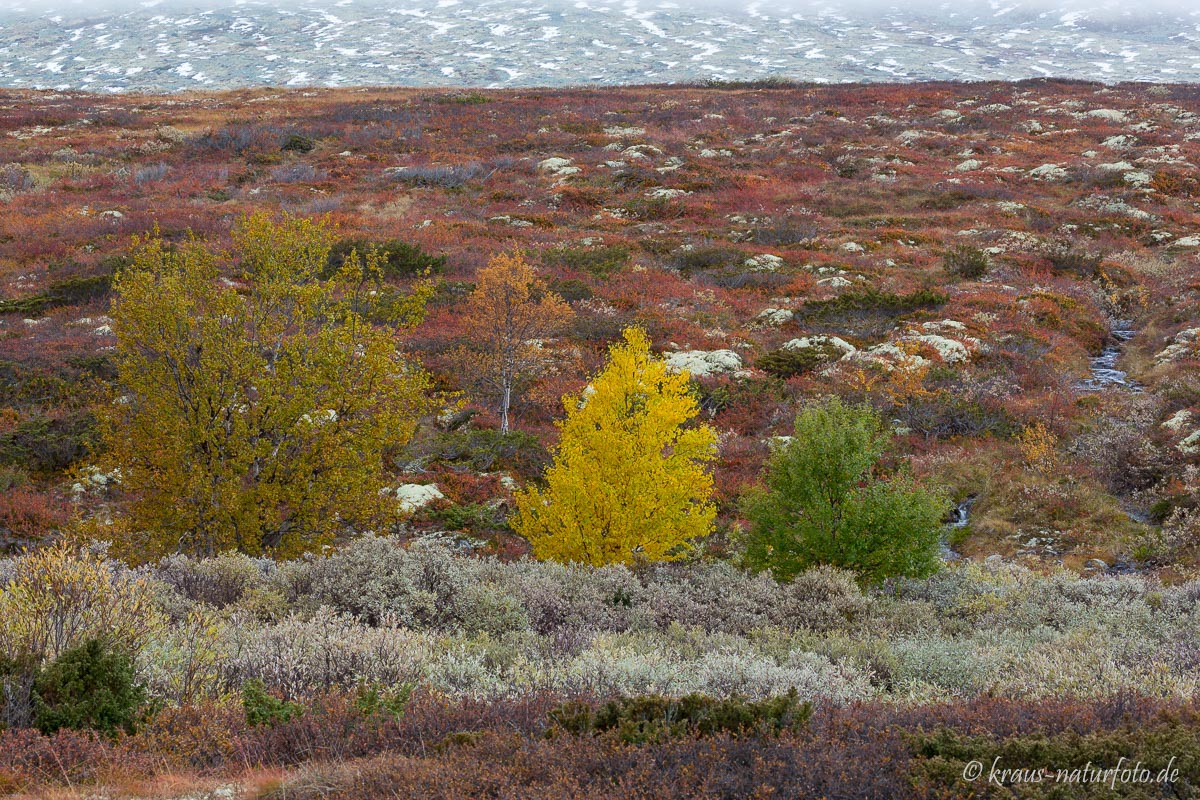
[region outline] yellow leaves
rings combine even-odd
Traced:
[[[609,363],[582,394],[563,398],[567,416],[560,426],[562,434],[544,489],[532,488],[518,494],[514,529],[531,541],[536,557],[596,565],[677,558],[688,541],[710,532],[716,509],[711,501],[712,478],[704,466],[715,458],[716,434],[710,426],[683,428],[700,410],[690,392],[687,373],[674,373],[650,353],[648,337],[639,328],[626,329],[623,342],[611,347]]]
[[[1047,474],[1053,471],[1057,465],[1057,456],[1056,452],[1057,438],[1046,426],[1043,422],[1039,421],[1025,427],[1019,436],[1019,446],[1025,464],[1039,472]]]
[[[209,555],[228,549],[288,556],[326,544],[345,521],[367,523],[381,512],[384,450],[406,443],[425,404],[426,375],[398,353],[396,324],[381,324],[380,318],[418,320],[431,289],[424,285],[380,315],[377,302],[378,255],[349,259],[332,279],[322,278],[333,237],[325,224],[287,216],[278,222],[257,214],[237,225],[233,255],[220,254],[195,241],[174,249],[155,239],[141,243],[116,282],[113,309],[118,382],[127,402],[108,406],[105,436],[113,466],[119,467],[132,498],[132,535],[123,541],[127,554],[142,559],[178,550]],[[241,283],[223,278],[221,266],[239,258]]]
[[[138,649],[151,633],[162,629],[166,622],[154,603],[154,587],[147,579],[106,558],[102,550],[60,542],[17,559],[14,576],[0,591],[0,653],[13,657],[26,652],[40,660],[53,660],[64,651],[91,638],[103,637],[133,651]]]

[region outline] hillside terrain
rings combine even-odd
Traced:
[[[5,369],[0,460],[23,488],[7,494],[9,545],[98,501],[99,486],[64,478],[89,463],[92,385],[110,378],[106,283],[135,237],[157,227],[166,238],[227,236],[232,219],[252,208],[331,217],[347,241],[405,241],[433,257],[438,288],[428,317],[408,344],[447,392],[470,389],[446,357],[461,336],[460,305],[476,269],[497,252],[522,249],[577,311],[569,333],[548,344],[557,364],[513,410],[530,452],[508,454],[522,482],[539,474],[563,393],[579,390],[621,328],[636,322],[647,330],[655,348],[692,372],[706,413],[721,434],[717,481],[725,529],[736,522],[734,503],[766,457],[771,437],[787,434],[799,400],[830,392],[879,406],[903,439],[914,470],[950,487],[957,501],[973,500],[962,553],[1084,566],[1190,566],[1194,555],[1194,464],[1200,427],[1195,381],[1197,210],[1194,165],[1200,123],[1186,87],[1027,83],[901,87],[588,90],[486,93],[361,90],[119,98],[11,92],[3,105],[5,212],[0,231],[0,353]],[[400,482],[437,483],[451,502],[473,507],[504,494],[492,453],[457,452],[431,420],[414,451],[392,465]],[[1022,456],[1021,433],[1040,422],[1052,439],[1051,469]],[[494,409],[476,406],[475,426],[494,426]],[[499,521],[476,514],[474,528],[495,529]]]
[[[748,797],[966,797],[964,765],[1045,758],[1047,767],[1106,763],[1115,752],[1162,767],[1177,756],[1179,797],[1200,786],[1196,731],[1200,458],[1200,92],[1194,86],[1040,81],[1009,83],[815,86],[780,83],[543,90],[337,89],[109,96],[12,90],[0,93],[0,473],[0,675],[0,792],[120,796],[375,796],[382,791],[449,797]],[[133,241],[155,236],[169,255],[197,240],[235,249],[252,213],[327,219],[337,230],[329,266],[375,244],[386,268],[372,297],[429,287],[424,319],[401,335],[406,354],[426,370],[435,404],[383,459],[395,513],[368,533],[345,524],[334,546],[307,553],[139,553],[122,522],[138,499],[105,461],[104,410],[118,403],[113,280],[130,274]],[[556,450],[564,409],[581,408],[613,342],[637,326],[670,370],[687,370],[701,420],[715,429],[714,529],[684,561],[596,565],[535,560],[512,524],[521,489],[538,483]],[[889,440],[880,468],[944,490],[943,567],[934,576],[867,583],[823,565],[782,583],[742,568],[747,498],[803,411],[832,396],[879,413]],[[536,342],[545,369],[514,392],[507,436],[497,404],[457,354],[479,329],[466,314],[482,270],[500,254],[519,254],[570,307],[561,330]],[[129,649],[131,662],[105,668],[135,676],[143,715],[99,738],[53,723],[33,700],[94,635]],[[46,666],[26,672],[12,643],[29,640]]]

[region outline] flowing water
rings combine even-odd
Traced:
[[[1099,355],[1090,359],[1091,377],[1076,384],[1076,389],[1083,391],[1099,391],[1114,387],[1122,388],[1138,393],[1143,391],[1141,384],[1129,378],[1125,371],[1117,369],[1116,364],[1123,352],[1123,347],[1136,333],[1129,320],[1113,320],[1110,330],[1111,341]]]
[[[947,540],[954,531],[964,528],[969,524],[969,514],[971,506],[975,500],[975,496],[970,496],[959,503],[951,511],[945,527],[945,533],[941,540],[941,556],[944,561],[954,561],[963,557],[951,547]]]

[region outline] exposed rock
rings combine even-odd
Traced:
[[[1161,427],[1174,432],[1179,432],[1185,427],[1189,425],[1193,417],[1192,413],[1185,409],[1176,412],[1169,418],[1160,424]]]
[[[885,342],[874,346],[864,351],[858,351],[850,356],[855,359],[866,361],[876,364],[889,372],[898,368],[905,371],[918,369],[928,365],[930,361],[923,357],[909,352],[895,343]]]
[[[812,336],[793,339],[783,344],[781,348],[791,350],[817,349],[832,350],[839,352],[839,358],[855,353],[858,349],[840,337],[823,335]]]
[[[1124,182],[1136,187],[1142,187],[1149,186],[1153,181],[1153,177],[1149,172],[1138,170],[1126,172],[1123,177]]]
[[[1053,181],[1061,180],[1067,176],[1067,170],[1057,164],[1047,163],[1033,169],[1028,173],[1030,177],[1040,180]]]
[[[1200,345],[1200,327],[1184,329],[1173,337],[1170,344],[1156,355],[1156,360],[1162,362],[1178,360],[1195,353]]]
[[[1128,117],[1124,112],[1114,109],[1093,109],[1084,114],[1089,117],[1101,119],[1112,122],[1119,123],[1124,123],[1128,122]]]
[[[548,172],[558,177],[563,178],[580,173],[581,169],[573,164],[572,159],[561,157],[551,157],[539,162],[538,167],[540,170]]]
[[[436,484],[403,484],[385,492],[395,497],[398,502],[399,508],[403,513],[411,513],[437,500],[444,499],[444,495],[438,488]]]
[[[927,331],[937,331],[949,329],[956,331],[966,331],[966,325],[958,321],[946,319],[946,320],[926,322],[922,324],[922,328]]]
[[[964,344],[957,340],[934,334],[905,335],[904,341],[912,341],[927,345],[934,349],[944,363],[963,363],[969,360],[970,352]]]
[[[691,194],[689,191],[681,189],[658,187],[646,192],[646,197],[653,199],[673,199],[681,196],[685,196]]]
[[[735,351],[725,349],[710,351],[683,351],[666,354],[665,359],[667,366],[676,371],[687,371],[693,377],[707,377],[712,375],[735,372],[743,367],[741,358]]]
[[[746,259],[742,265],[754,271],[764,271],[773,272],[780,268],[785,264],[781,257],[771,254],[759,254]]]
[[[572,160],[568,158],[558,157],[551,157],[539,162],[538,168],[544,171],[555,172],[572,165]]]
[[[775,327],[781,326],[789,322],[793,319],[793,312],[787,309],[767,308],[757,315],[756,320],[761,324],[766,326]]]

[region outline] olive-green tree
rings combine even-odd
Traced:
[[[939,492],[923,489],[908,474],[880,475],[877,464],[890,438],[876,412],[868,406],[848,406],[835,399],[805,410],[796,418],[793,438],[775,450],[765,469],[765,487],[748,492],[743,507],[750,524],[746,539],[745,557],[750,567],[768,571],[783,582],[812,566],[827,564],[855,570],[865,582],[876,582],[895,575],[922,576],[935,572],[939,564],[939,538],[945,503]]]
[[[384,452],[407,442],[426,403],[427,376],[399,352],[398,338],[403,329],[419,321],[430,289],[423,283],[405,301],[380,308],[378,255],[350,255],[332,278],[321,278],[334,237],[326,223],[287,216],[278,221],[260,213],[241,220],[234,230],[232,252],[222,252],[194,239],[177,246],[156,237],[135,243],[130,264],[115,278],[112,312],[120,397],[110,407],[104,433],[108,454],[132,500],[127,549],[143,558],[174,551],[211,555],[229,549],[286,556],[325,544],[343,523],[368,519],[380,512]]]

